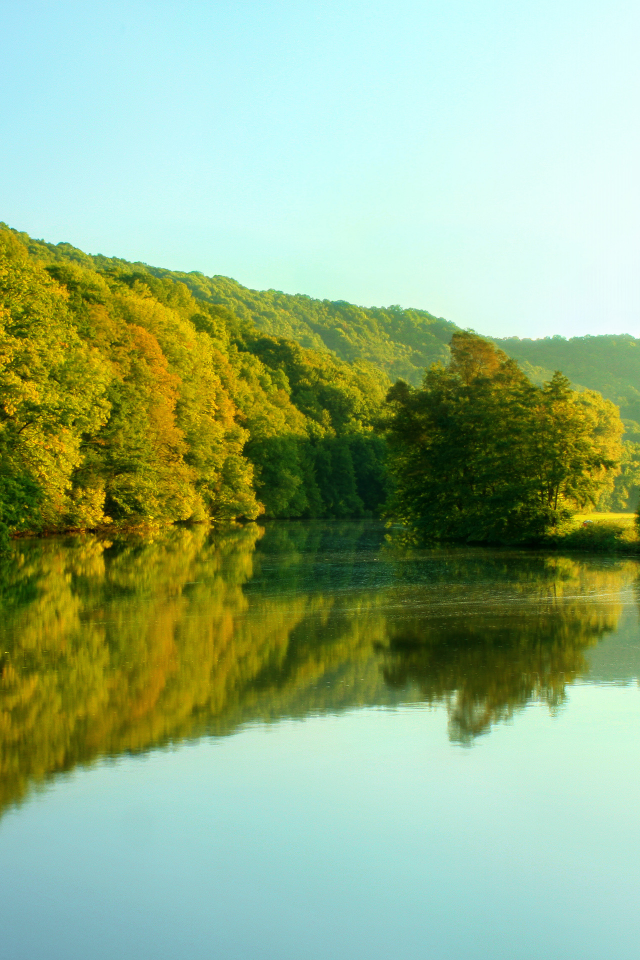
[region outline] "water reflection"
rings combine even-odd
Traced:
[[[130,538],[108,544],[92,537],[19,543],[1,581],[2,620],[0,646],[0,810],[54,774],[103,756],[115,756],[210,733],[224,735],[248,720],[268,721],[360,706],[419,701],[447,704],[452,739],[468,742],[533,699],[542,699],[554,710],[562,702],[566,684],[586,672],[585,651],[616,627],[622,608],[621,591],[637,579],[637,564],[462,550],[405,555],[385,546],[383,529],[375,524],[282,524],[263,529],[254,524],[212,533],[203,527],[170,530],[152,539]]]

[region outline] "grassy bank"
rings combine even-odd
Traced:
[[[437,541],[420,537],[420,531],[400,523],[387,522],[389,541],[413,547],[440,544],[460,545],[466,543],[470,545],[496,547],[504,546],[554,550],[560,552],[578,552],[588,554],[602,554],[640,557],[640,538],[636,522],[636,515],[632,513],[600,513],[592,512],[575,515],[551,532],[539,538],[517,542],[502,541],[473,543],[461,540]]]
[[[598,513],[577,514],[562,527],[547,538],[547,545],[557,549],[586,552],[610,553],[640,556],[640,540],[635,522],[635,514],[627,513]]]

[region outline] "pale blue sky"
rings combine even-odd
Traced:
[[[70,241],[83,249],[179,269],[232,276],[247,285],[357,302],[421,307],[487,334],[530,336],[628,332],[640,337],[640,123],[640,4],[610,0],[512,2],[349,0],[316,4],[290,0],[147,2],[0,0],[2,47],[0,117],[0,219],[39,238]]]

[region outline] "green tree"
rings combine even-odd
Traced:
[[[572,391],[566,378],[558,373],[541,389],[530,382],[516,363],[488,342],[471,333],[455,333],[451,343],[451,360],[448,366],[435,365],[426,373],[422,389],[415,389],[400,381],[390,390],[387,398],[391,411],[386,427],[391,451],[390,465],[396,488],[390,508],[427,538],[488,542],[516,541],[542,535],[573,507],[593,504],[618,464],[622,426],[615,406],[592,394],[581,395]]]
[[[99,430],[109,417],[109,405],[106,395],[110,377],[96,349],[84,343],[75,328],[66,293],[39,264],[31,262],[25,246],[6,230],[0,230],[0,469],[3,524],[12,530],[48,527],[90,522],[102,516],[104,489],[89,482],[82,486],[75,482],[75,474],[83,459],[83,440],[86,434]]]

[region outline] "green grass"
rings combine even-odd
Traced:
[[[581,523],[585,521],[600,522],[619,522],[623,525],[634,525],[635,513],[612,513],[591,512],[574,515],[573,520]]]
[[[554,534],[548,539],[556,548],[601,553],[619,553],[640,555],[640,540],[635,523],[635,514],[625,513],[602,513],[593,512],[575,515]]]

